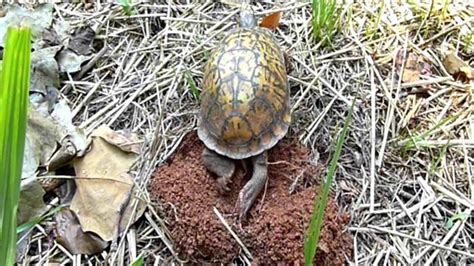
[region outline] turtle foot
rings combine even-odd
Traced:
[[[237,206],[239,211],[239,215],[240,219],[244,218],[254,203],[265,185],[267,178],[267,156],[266,152],[252,158],[253,168],[253,173],[251,178],[240,192],[238,197]]]
[[[228,186],[235,171],[235,166],[234,162],[230,159],[220,155],[213,151],[206,148],[202,152],[203,158],[203,162],[206,168],[211,172],[217,175],[217,186],[220,192],[222,193],[230,191],[230,189]]]

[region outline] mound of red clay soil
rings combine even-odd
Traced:
[[[187,136],[176,153],[164,164],[159,167],[150,185],[151,196],[162,209],[166,217],[175,246],[181,258],[197,264],[208,263],[229,263],[240,254],[241,248],[215,214],[212,208],[216,207],[249,250],[254,258],[253,265],[281,263],[303,264],[303,249],[304,237],[313,208],[313,202],[317,188],[314,179],[319,176],[322,167],[309,164],[309,151],[296,143],[283,140],[269,152],[269,169],[267,187],[253,206],[246,219],[239,225],[234,207],[240,190],[251,176],[251,165],[247,166],[248,172],[239,162],[230,187],[232,191],[224,195],[219,192],[214,176],[205,169],[201,160],[201,153],[204,147],[194,131]],[[339,215],[335,202],[330,198],[328,202],[319,248],[314,265],[343,265],[346,257],[351,258],[352,238],[343,230],[349,219],[347,215]],[[296,189],[290,194],[290,188],[297,177],[299,181]]]

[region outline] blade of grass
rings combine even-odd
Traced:
[[[48,212],[41,216],[35,217],[29,221],[18,226],[17,229],[17,234],[19,234],[34,227],[36,225],[40,223],[49,217],[53,216],[59,212],[59,211],[65,206],[61,205],[49,210]]]
[[[378,30],[380,24],[381,18],[383,12],[385,1],[382,1],[378,10],[376,17],[372,14],[371,15],[370,23],[368,28],[366,31],[366,37],[367,35],[369,39],[372,39],[374,37]]]
[[[190,71],[189,70],[185,70],[184,73],[185,77],[190,88],[192,95],[196,98],[194,99],[199,100],[200,92],[198,89],[196,84],[194,80],[191,75]]]
[[[312,27],[313,37],[318,41],[322,41],[326,44],[331,44],[335,29],[337,28],[339,22],[340,14],[337,5],[336,0],[312,0]]]
[[[428,176],[430,176],[434,173],[438,171],[438,170],[440,166],[442,158],[443,159],[447,152],[447,150],[449,146],[449,139],[447,144],[443,146],[443,148],[441,152],[438,156],[432,156],[434,157],[431,163],[431,166],[428,172]]]
[[[410,150],[418,145],[418,141],[419,142],[426,139],[427,137],[431,136],[434,131],[437,130],[447,124],[456,119],[461,115],[459,114],[451,116],[450,116],[444,119],[438,123],[432,128],[425,132],[417,136],[410,136],[403,148],[404,152]]]
[[[130,266],[142,266],[144,262],[144,255],[143,253],[139,255],[137,259],[130,264]]]
[[[131,10],[130,1],[128,0],[118,0],[118,2],[122,7],[124,12],[129,16],[133,15],[132,14]]]
[[[28,98],[30,79],[31,55],[31,29],[28,27],[21,26],[19,27],[9,27],[7,31],[0,81],[0,128],[0,248],[0,265],[14,265],[16,252],[16,240],[17,236],[16,231],[17,212],[25,142],[27,121]]]
[[[349,125],[352,119],[352,114],[355,101],[355,97],[354,99],[345,121],[344,126],[337,140],[337,145],[328,170],[326,181],[319,191],[315,199],[314,207],[304,245],[304,249],[305,265],[312,265],[317,249],[319,241],[321,228],[322,227],[325,210],[329,196],[329,192],[336,170],[337,164],[349,127]]]

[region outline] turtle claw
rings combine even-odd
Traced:
[[[229,187],[230,181],[231,183],[230,177],[226,177],[222,176],[222,177],[217,178],[217,186],[220,192],[223,193],[229,192],[231,189]]]

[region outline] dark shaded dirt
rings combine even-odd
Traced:
[[[227,263],[236,258],[241,251],[239,246],[214,213],[213,207],[216,207],[251,252],[254,258],[253,265],[281,263],[303,264],[303,240],[313,207],[313,201],[317,187],[314,183],[314,177],[319,177],[322,166],[315,166],[309,163],[309,152],[295,142],[283,141],[269,152],[269,178],[263,202],[261,193],[259,200],[253,206],[247,219],[239,227],[234,210],[238,194],[250,176],[252,167],[246,174],[242,163],[237,165],[237,171],[230,186],[231,192],[225,195],[219,194],[214,176],[206,171],[201,160],[201,153],[204,146],[194,132],[187,136],[178,150],[167,163],[159,167],[149,186],[153,199],[164,212],[177,250],[182,258],[194,263]],[[351,257],[352,238],[343,231],[349,219],[347,215],[338,215],[338,210],[334,201],[329,199],[318,252],[314,265],[343,265],[346,257]],[[299,181],[294,193],[290,194],[288,190],[297,176]]]

